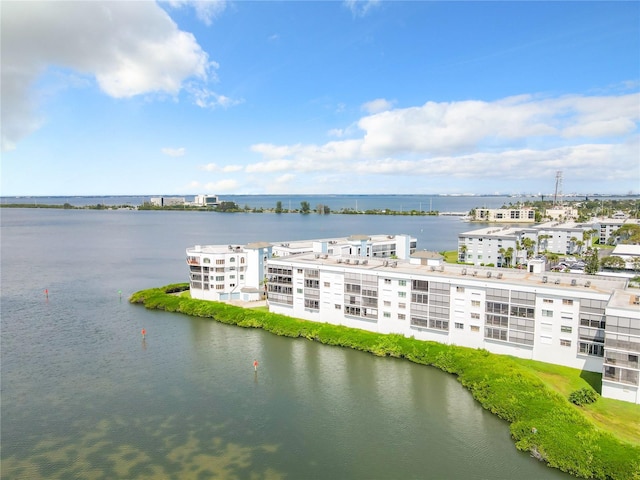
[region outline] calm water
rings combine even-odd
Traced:
[[[274,209],[279,200],[284,209],[299,209],[302,201],[307,201],[313,209],[319,204],[325,205],[335,212],[342,209],[373,210],[387,209],[397,211],[415,211],[466,212],[476,207],[497,208],[512,203],[541,200],[539,197],[483,196],[450,196],[428,195],[219,195],[220,200],[234,202],[242,207]],[[9,203],[57,205],[68,203],[74,206],[83,206],[100,204],[107,205],[128,205],[137,206],[149,201],[151,196],[66,196],[44,197],[0,197],[0,203]],[[565,196],[564,200],[583,200],[585,197],[573,197]],[[181,197],[188,201],[193,201],[193,195],[186,195]],[[550,200],[550,195],[544,198]]]
[[[213,213],[6,209],[1,211],[1,313],[2,479],[231,478],[280,479],[512,479],[569,478],[514,450],[507,424],[486,413],[452,377],[437,370],[400,361],[224,325],[184,316],[146,310],[125,301],[136,290],[186,280],[185,247],[197,244],[269,241],[366,233],[408,233],[418,237],[419,247],[440,250],[455,248],[457,232],[469,228],[457,218],[434,217],[424,218],[225,214]],[[255,357],[261,362],[257,376],[250,365]],[[143,326],[147,331],[146,343],[139,336]]]

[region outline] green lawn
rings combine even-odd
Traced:
[[[574,407],[579,411],[599,428],[609,432],[617,437],[640,446],[640,405],[601,397],[595,403],[581,407]],[[601,373],[588,372],[562,366],[529,360],[514,358],[514,361],[537,376],[549,387],[567,398],[571,392],[581,388],[590,386],[599,393],[601,389]]]

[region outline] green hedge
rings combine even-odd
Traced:
[[[548,388],[542,381],[522,368],[508,356],[495,355],[486,351],[416,340],[395,334],[386,335],[340,326],[297,319],[277,314],[238,307],[223,303],[193,299],[169,293],[188,290],[188,284],[175,284],[160,288],[149,289],[135,293],[130,299],[131,303],[142,304],[147,308],[176,312],[199,317],[211,318],[219,322],[252,328],[260,328],[281,336],[300,337],[330,345],[347,347],[381,356],[404,358],[419,364],[434,366],[444,371],[457,375],[458,379],[486,409],[509,422],[511,434],[519,450],[526,451],[553,467],[580,477],[603,479],[640,480],[640,448],[620,440],[608,433],[600,430],[586,418],[564,397]]]

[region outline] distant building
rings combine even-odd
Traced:
[[[458,234],[458,258],[460,262],[478,265],[493,264],[497,266],[525,264],[529,253],[526,247],[526,242],[531,245],[529,250],[534,255],[544,252],[553,253],[561,255],[573,255],[580,254],[584,247],[583,234],[590,226],[573,222],[549,222],[525,227],[488,227]]]
[[[626,224],[633,224],[640,225],[640,220],[636,219],[612,218],[603,218],[595,221],[592,225],[599,233],[599,244],[607,244],[612,236],[613,232],[614,232]],[[617,238],[612,238],[613,243],[617,243]]]
[[[485,222],[508,223],[535,223],[535,210],[531,208],[490,209],[482,208],[476,208],[473,220]]]
[[[160,207],[171,206],[181,206],[186,203],[184,197],[168,197],[163,196],[159,197],[151,197],[150,202],[152,205]]]
[[[220,203],[218,196],[214,195],[195,195],[193,204],[196,206],[205,207],[214,207],[219,205]]]
[[[578,216],[578,209],[574,207],[567,206],[563,207],[550,208],[545,210],[545,216],[551,220],[556,221],[564,221],[576,219]]]
[[[625,269],[632,270],[637,270],[640,266],[640,245],[634,245],[620,244],[615,247],[611,253],[611,256],[617,256],[624,260],[625,264]]]
[[[584,248],[583,233],[589,229],[586,225],[573,222],[566,222],[562,223],[556,222],[546,222],[546,223],[535,225],[533,228],[537,230],[538,251],[542,252],[545,251],[562,255],[573,255],[580,254]]]

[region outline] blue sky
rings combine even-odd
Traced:
[[[604,2],[396,2],[300,2],[76,1],[23,2],[1,1],[2,48],[2,151],[0,184],[3,195],[62,195],[325,194],[549,193],[554,191],[556,172],[563,171],[563,193],[640,193],[640,2]]]

